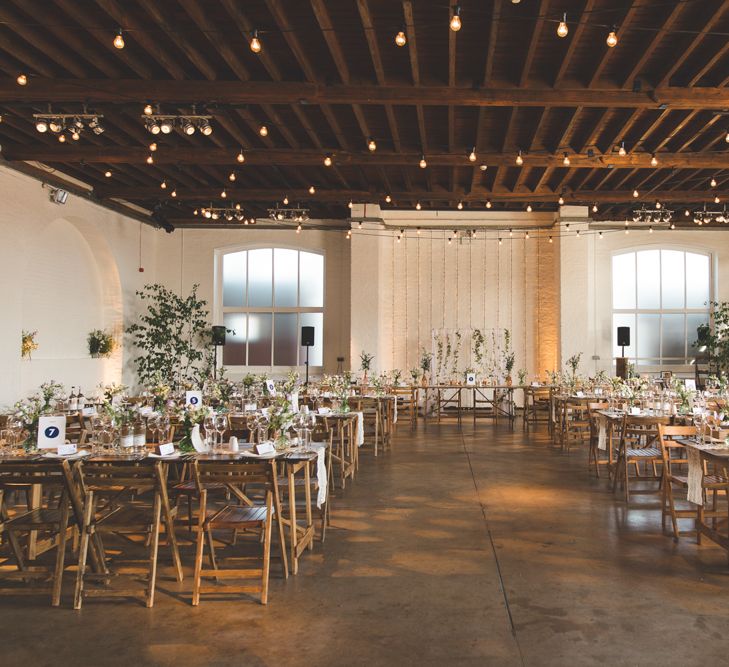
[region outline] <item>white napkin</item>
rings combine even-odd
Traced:
[[[602,415],[598,415],[599,432],[598,435],[598,449],[604,451],[607,449],[606,442],[607,431],[606,426],[606,420]]]
[[[206,451],[205,443],[204,444],[200,435],[200,424],[195,424],[191,432],[191,441],[194,448],[196,452],[202,453]]]
[[[327,446],[325,443],[312,443],[311,446],[317,453],[317,479],[318,485],[317,504],[317,508],[321,509],[322,505],[326,502],[328,491],[328,483],[325,459]]]
[[[261,459],[268,459],[275,458],[279,453],[275,451],[262,454],[259,454],[252,450],[246,450],[242,452],[243,456]]]
[[[50,451],[43,454],[44,458],[52,459],[69,460],[73,460],[82,458],[90,455],[90,452],[86,450],[80,450],[73,454],[67,455],[60,455],[55,452]]]
[[[364,444],[364,417],[363,412],[356,412],[357,418],[357,428],[356,441],[359,448]]]
[[[693,447],[687,446],[688,472],[688,483],[687,500],[697,505],[703,505],[703,494],[702,489],[703,469],[702,469],[700,452]]]
[[[162,455],[152,452],[147,455],[151,458],[156,458],[166,460],[173,460],[178,459],[181,455],[181,451],[176,451],[171,454],[167,455]]]

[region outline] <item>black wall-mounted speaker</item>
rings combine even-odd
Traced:
[[[224,346],[226,343],[226,326],[217,325],[212,327],[212,344],[216,346]]]
[[[315,346],[315,328],[312,326],[301,326],[301,346]]]
[[[630,327],[625,326],[617,327],[617,345],[622,347],[623,346],[630,347]]]

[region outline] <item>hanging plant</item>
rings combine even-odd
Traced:
[[[39,346],[35,339],[38,332],[37,331],[29,331],[23,330],[21,340],[21,358],[31,360],[31,353],[39,347]]]
[[[116,342],[111,334],[104,330],[97,329],[90,332],[87,337],[87,342],[89,354],[93,358],[105,358],[110,356],[117,347]]]

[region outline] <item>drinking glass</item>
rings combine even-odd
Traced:
[[[227,415],[223,414],[217,414],[214,418],[214,426],[216,431],[218,435],[218,448],[222,449],[223,434],[228,427],[228,420]]]
[[[204,431],[204,440],[207,447],[214,448],[215,444],[215,417],[212,413],[205,416],[202,424],[202,428]]]
[[[160,436],[159,434],[159,444],[165,443],[169,440],[170,426],[170,418],[168,414],[165,414],[160,416],[158,420]]]

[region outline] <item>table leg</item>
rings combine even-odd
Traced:
[[[290,514],[289,518],[290,526],[290,541],[291,563],[291,570],[293,574],[298,574],[297,537],[297,526],[296,509],[295,486],[295,481],[294,466],[287,465],[289,492],[289,510]]]

